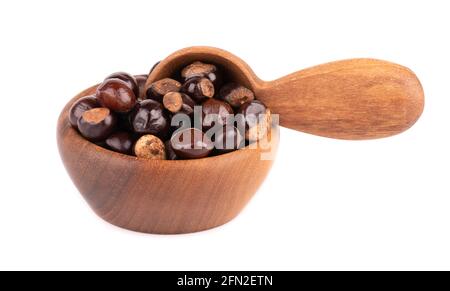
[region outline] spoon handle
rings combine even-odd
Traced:
[[[412,126],[422,113],[424,104],[424,96],[422,87],[417,77],[412,71],[405,67],[385,61],[370,59],[353,59],[329,63],[302,70],[271,82],[262,82],[255,90],[256,96],[270,108],[272,112],[280,115],[280,125],[300,131],[322,136],[343,139],[368,139],[385,137],[400,133]]]

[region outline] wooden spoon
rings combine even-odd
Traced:
[[[95,93],[96,85],[80,93],[67,103],[58,120],[57,135],[58,148],[64,164],[74,183],[93,210],[101,217],[112,224],[128,229],[144,232],[170,234],[200,231],[221,225],[238,215],[260,186],[271,168],[273,160],[262,159],[263,148],[247,148],[222,155],[194,160],[147,160],[121,154],[100,147],[83,138],[69,123],[68,115],[71,105],[80,98]],[[265,82],[256,77],[248,65],[234,55],[219,49],[207,47],[194,47],[178,51],[161,62],[149,76],[147,84],[164,77],[169,77],[185,65],[197,60],[216,63],[227,69],[230,78],[251,88],[262,101],[274,112],[280,114],[281,125],[294,129],[329,137],[355,139],[383,137],[398,133],[408,128],[417,120],[423,109],[423,93],[419,82],[411,71],[401,66],[381,61],[364,59],[336,62],[301,71],[271,82]],[[278,131],[276,126],[269,143],[271,153],[275,154],[278,143]]]
[[[266,104],[272,112],[280,115],[280,125],[297,130],[322,136],[343,139],[369,139],[385,137],[400,133],[412,126],[422,113],[424,104],[424,96],[422,87],[416,75],[409,69],[400,65],[375,59],[355,59],[332,62],[296,72],[276,80],[267,82],[259,79],[245,62],[227,51],[211,47],[189,47],[173,53],[157,65],[148,78],[147,85],[161,78],[169,77],[191,62],[199,60],[220,65],[227,70],[235,81],[248,87],[254,91],[257,98]]]

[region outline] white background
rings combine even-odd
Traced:
[[[450,269],[450,188],[449,184],[450,114],[449,80],[450,56],[449,33],[450,22],[448,1],[230,1],[42,1],[0,1],[0,105],[1,149],[0,170],[0,269],[250,269],[339,269]],[[57,117],[64,104],[81,90],[100,81],[111,72],[125,70],[131,73],[146,73],[153,63],[178,49],[194,45],[209,45],[226,49],[246,60],[261,78],[270,80],[303,68],[334,60],[356,57],[371,57],[390,60],[410,67],[419,77],[426,93],[426,106],[423,116],[415,126],[403,134],[387,139],[355,142],[328,139],[288,130],[281,131],[281,144],[275,164],[268,178],[241,215],[225,226],[196,234],[173,236],[143,235],[116,228],[97,218],[78,193],[65,171],[57,152],[55,134]]]

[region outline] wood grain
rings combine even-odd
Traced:
[[[424,97],[421,85],[414,73],[408,69],[402,66],[383,61],[370,59],[353,59],[326,64],[295,73],[274,81],[265,83],[264,86],[256,88],[255,93],[272,111],[280,114],[280,124],[286,127],[305,132],[328,137],[344,139],[368,139],[385,137],[397,134],[411,127],[422,113],[424,104]]]
[[[71,100],[63,110],[58,120],[57,135],[58,148],[64,164],[72,180],[92,209],[105,220],[120,227],[141,232],[165,234],[174,234],[200,231],[221,225],[232,219],[241,211],[263,182],[271,167],[273,161],[260,159],[261,149],[245,149],[218,156],[195,160],[146,160],[124,155],[101,148],[83,138],[68,123],[68,109],[75,100],[95,92],[95,86],[84,91]],[[271,140],[274,152],[278,144],[278,133]]]
[[[220,49],[209,47],[190,47],[178,51],[170,55],[159,64],[150,75],[147,84],[164,77],[169,77],[191,62],[198,60],[215,63],[225,68],[236,81],[252,89],[255,93],[256,97],[265,103],[273,113],[280,115],[280,125],[300,131],[327,137],[346,139],[369,139],[385,137],[400,133],[412,126],[421,115],[424,105],[424,95],[422,87],[416,75],[409,69],[400,65],[384,61],[371,59],[356,59],[334,62],[299,71],[274,81],[265,82],[259,79],[247,64],[239,58],[228,52]]]

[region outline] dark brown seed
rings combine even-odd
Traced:
[[[171,125],[171,132],[173,132],[182,128],[188,128],[193,127],[192,125],[194,121],[193,122],[193,118],[194,114],[190,114],[184,113],[180,111],[180,112],[173,114],[170,121]],[[199,120],[199,124],[201,124],[201,120]],[[201,110],[199,115],[201,116]]]
[[[233,116],[233,110],[229,104],[223,101],[215,99],[209,99],[202,104],[202,114],[203,120],[202,124],[204,129],[207,130],[213,127],[217,123],[223,126],[227,123],[227,119]]]
[[[250,141],[256,141],[260,140],[266,136],[270,131],[272,123],[270,110],[261,102],[257,100],[254,100],[243,104],[240,108],[236,117],[238,124],[241,128],[245,128],[245,138]]]
[[[216,72],[218,68],[214,65],[210,64],[208,64],[198,61],[195,62],[187,66],[181,71],[181,75],[182,77],[185,81],[193,77],[206,77],[209,73]]]
[[[163,144],[165,144],[166,154],[167,161],[168,160],[177,160],[178,158],[178,157],[172,148],[170,140],[168,140]]]
[[[214,146],[212,142],[203,132],[198,129],[192,128],[188,128],[186,129],[177,131],[172,137],[170,141],[172,148],[178,157],[186,159],[193,159],[202,158],[208,156],[211,152]]]
[[[124,113],[129,112],[135,105],[137,100],[135,95],[126,82],[119,79],[106,79],[97,89],[96,96],[99,102],[102,106],[110,109],[115,112]]]
[[[129,113],[122,113],[124,114],[117,113],[116,115],[118,120],[117,129],[119,131],[124,131],[132,133],[133,131],[130,122],[130,118],[129,116],[131,112]]]
[[[217,89],[221,85],[222,77],[219,71],[215,65],[211,64],[204,63],[199,61],[197,61],[182,69],[181,76],[184,82],[191,78],[196,77],[204,77],[209,79]]]
[[[165,147],[163,142],[157,137],[153,135],[147,134],[149,135],[145,135],[138,139],[134,147],[134,152],[137,157],[155,160],[165,160],[166,158]]]
[[[176,92],[180,91],[181,85],[178,81],[168,78],[164,78],[149,85],[146,90],[146,94],[147,98],[155,100],[161,103],[164,96],[164,95],[170,92]]]
[[[146,99],[145,85],[148,78],[148,75],[144,75],[146,74],[142,75],[136,75],[135,78],[137,82],[139,89],[139,95],[137,96],[139,100],[143,100]]]
[[[177,92],[170,92],[166,94],[165,94],[163,98],[163,104],[166,109],[173,113],[179,112],[182,107],[183,103],[182,97],[181,93]]]
[[[215,89],[213,83],[209,79],[202,77],[193,77],[185,82],[180,90],[193,98],[197,102],[202,102],[206,99],[213,97],[215,93]]]
[[[170,126],[168,117],[164,110],[163,106],[159,102],[149,99],[147,99],[138,103],[133,111],[129,114],[130,124],[133,131],[138,134],[150,134],[155,135],[164,140],[168,134]]]
[[[75,102],[71,107],[69,111],[69,121],[72,126],[76,128],[78,128],[77,124],[78,120],[82,115],[85,111],[95,108],[100,107],[99,103],[94,95],[90,96],[87,96],[80,99]]]
[[[163,104],[166,109],[173,113],[177,113],[180,112],[185,114],[190,115],[193,113],[193,109],[195,105],[195,102],[186,94],[178,92],[169,92],[164,96],[163,100]]]
[[[245,139],[237,128],[231,125],[227,125],[222,128],[223,129],[214,134],[214,145],[217,152],[222,153],[233,151],[240,148],[244,147],[245,143]]]
[[[132,90],[136,97],[139,97],[139,86],[135,77],[127,73],[123,72],[117,72],[115,73],[114,73],[105,78],[105,80],[110,79],[119,79],[127,83],[131,90]]]
[[[106,146],[113,151],[125,154],[131,154],[132,152],[132,148],[134,141],[134,140],[131,134],[127,132],[118,132],[114,133],[107,138],[105,142]]]
[[[95,142],[104,140],[114,131],[117,121],[116,116],[107,108],[102,107],[98,108],[94,108],[84,112],[81,117],[78,121],[78,128],[81,134],[87,139]]]
[[[228,83],[222,87],[219,93],[220,98],[227,102],[232,106],[235,108],[238,108],[243,104],[247,102],[251,101],[255,99],[254,93],[249,89],[245,87],[235,83]]]

